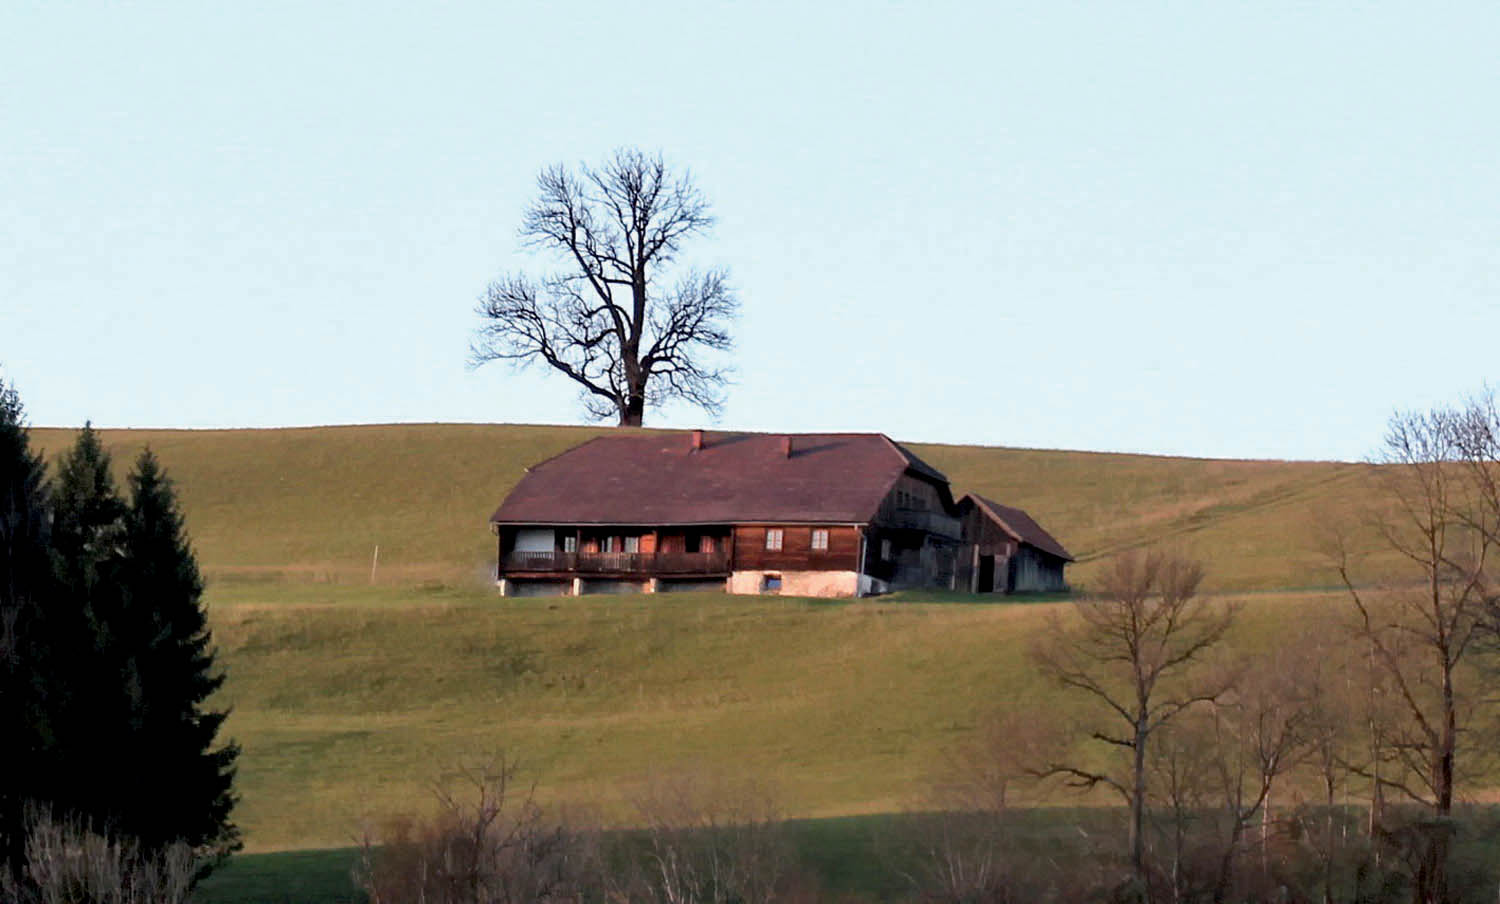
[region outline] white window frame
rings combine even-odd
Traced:
[[[601,544],[601,552],[606,553],[613,553],[617,551],[615,541],[616,539],[613,535],[603,537]]]
[[[566,553],[573,553],[577,552],[578,542],[578,537],[574,534],[568,534],[563,536],[563,551]]]
[[[826,529],[815,528],[811,531],[810,548],[817,551],[828,551],[829,531]]]
[[[623,552],[630,554],[639,554],[640,537],[636,536],[627,536],[623,538]]]
[[[783,549],[784,539],[784,531],[780,528],[767,528],[765,538],[765,549],[769,551],[779,551]]]

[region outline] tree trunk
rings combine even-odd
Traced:
[[[627,401],[626,406],[620,410],[619,426],[626,427],[639,427],[643,425],[644,403],[644,397],[640,395],[632,395]]]
[[[1149,734],[1143,716],[1137,723],[1133,753],[1133,784],[1131,802],[1130,844],[1132,872],[1143,893],[1147,890],[1144,846],[1144,817],[1146,798],[1146,744]]]
[[[1325,836],[1323,856],[1323,904],[1334,904],[1333,887],[1333,874],[1335,831],[1335,778],[1325,760],[1324,772],[1325,794]]]

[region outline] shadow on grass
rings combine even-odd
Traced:
[[[899,603],[978,605],[1039,604],[1067,602],[1080,597],[1073,591],[1034,593],[1001,594],[995,593],[973,594],[955,591],[935,590],[905,590],[870,599]]]

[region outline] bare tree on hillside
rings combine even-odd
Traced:
[[[1407,564],[1410,581],[1372,591],[1360,585],[1347,541],[1337,536],[1334,545],[1338,570],[1355,609],[1357,628],[1373,662],[1388,680],[1401,717],[1382,746],[1391,763],[1376,759],[1370,767],[1378,792],[1391,790],[1429,808],[1429,819],[1400,833],[1422,847],[1411,853],[1419,901],[1435,903],[1448,900],[1448,864],[1461,741],[1472,710],[1462,683],[1464,663],[1477,649],[1496,604],[1495,557],[1500,550],[1500,496],[1495,490],[1494,407],[1480,400],[1464,407],[1398,414],[1391,419],[1375,476],[1389,507],[1374,523],[1382,542]]]
[[[420,820],[405,816],[389,820],[376,838],[366,833],[353,877],[372,904],[425,901],[451,904],[542,904],[580,901],[598,868],[589,838],[547,818],[534,798],[535,788],[518,784],[516,764],[502,755],[465,767],[432,786],[439,810],[432,819]]]
[[[504,359],[521,366],[540,361],[578,383],[587,413],[597,419],[617,418],[621,426],[641,426],[645,410],[679,398],[716,415],[721,408],[728,370],[715,362],[715,355],[732,348],[729,326],[739,308],[725,269],[684,270],[667,283],[683,242],[713,226],[709,205],[687,172],[672,173],[660,155],[649,156],[635,149],[621,149],[597,168],[581,165],[576,173],[556,164],[538,175],[539,197],[525,215],[519,234],[529,246],[555,253],[564,269],[535,279],[523,274],[505,275],[489,285],[476,310],[485,319],[470,350],[473,366]]]
[[[1239,675],[1234,687],[1215,703],[1206,719],[1217,803],[1223,813],[1225,826],[1212,898],[1215,904],[1230,900],[1238,857],[1258,820],[1260,827],[1259,849],[1262,868],[1269,861],[1267,848],[1272,820],[1272,793],[1279,779],[1293,769],[1307,752],[1313,708],[1301,685],[1302,665],[1295,653],[1283,649],[1234,670]]]
[[[1190,707],[1217,699],[1227,689],[1224,679],[1195,688],[1184,680],[1197,662],[1224,637],[1235,617],[1236,606],[1216,604],[1197,595],[1204,573],[1200,563],[1160,553],[1129,553],[1119,556],[1102,578],[1099,596],[1074,604],[1079,624],[1070,627],[1056,619],[1033,654],[1041,668],[1061,686],[1081,692],[1102,705],[1099,719],[1091,730],[1091,739],[1127,755],[1119,769],[1107,770],[1072,762],[1050,762],[1039,772],[1061,778],[1079,788],[1107,787],[1118,793],[1130,809],[1129,856],[1134,881],[1143,890],[1147,884],[1144,833],[1147,798],[1148,749],[1155,733]]]

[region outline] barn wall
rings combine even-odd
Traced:
[[[948,589],[953,582],[957,555],[960,548],[957,544],[941,541],[922,531],[898,528],[872,527],[868,534],[862,571],[892,589],[915,588]],[[888,540],[889,556],[884,552]]]
[[[1064,560],[1028,546],[1021,546],[1012,559],[1012,592],[1059,592],[1068,590],[1064,575]]]

